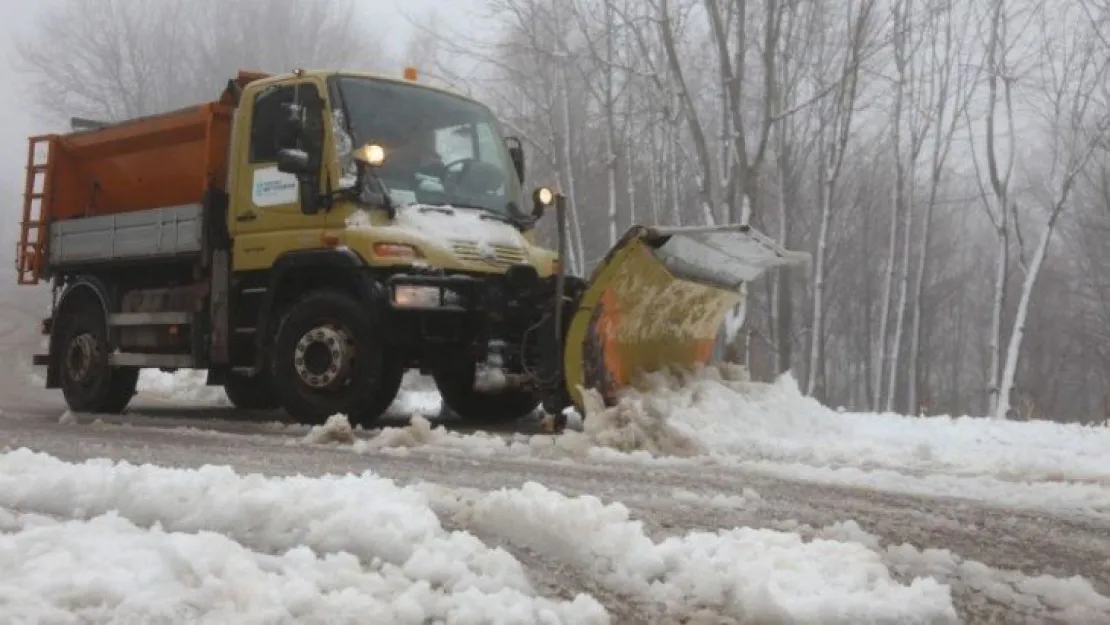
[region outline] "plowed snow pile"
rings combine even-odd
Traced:
[[[522,488],[464,495],[430,484],[401,487],[367,472],[360,476],[271,478],[236,474],[230,468],[173,469],[96,460],[76,465],[21,449],[0,455],[0,601],[7,619],[19,622],[150,622],[263,623],[499,624],[598,625],[614,622],[594,598],[580,594],[571,600],[535,596],[523,566],[504,550],[489,548],[469,532],[446,532],[430,505],[454,511],[459,523],[498,534],[594,581],[607,591],[628,594],[673,616],[673,622],[908,623],[956,623],[948,587],[926,577],[899,584],[874,550],[858,543],[829,540],[804,541],[794,533],[747,529],[689,533],[654,542],[621,504],[605,504],[593,497],[568,497],[530,482]]]
[[[170,373],[154,369],[145,369],[140,372],[138,392],[175,402],[184,402],[211,403],[227,406],[231,404],[221,386],[206,386],[207,370],[180,370]]]
[[[924,494],[984,495],[1011,503],[1032,503],[1077,507],[1110,514],[1110,465],[1105,458],[1110,445],[1110,428],[1045,422],[1015,422],[969,417],[911,417],[893,414],[837,412],[800,393],[794,378],[786,374],[771,384],[748,382],[739,369],[710,367],[684,376],[657,374],[645,378],[622,399],[620,409],[665,416],[667,429],[695,442],[720,460],[743,462],[793,475],[918,491]]]

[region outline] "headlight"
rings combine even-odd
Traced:
[[[439,307],[441,304],[441,289],[437,287],[425,286],[395,286],[393,293],[393,300],[395,305],[401,307],[428,308]]]

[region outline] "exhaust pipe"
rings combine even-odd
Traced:
[[[555,322],[555,345],[561,349],[563,341],[563,309],[565,289],[567,238],[566,207],[567,197],[560,192],[556,197],[555,207],[556,211],[557,244],[558,262],[556,274],[555,299],[556,307],[554,312]]]

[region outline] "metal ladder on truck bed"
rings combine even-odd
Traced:
[[[57,139],[55,135],[30,136],[28,143],[27,168],[22,217],[20,224],[20,235],[17,243],[16,258],[17,280],[19,285],[35,285],[41,281],[46,243],[47,223],[51,206],[53,170],[50,166]],[[36,149],[41,145],[46,147],[42,162],[38,161]]]

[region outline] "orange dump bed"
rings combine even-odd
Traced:
[[[219,100],[163,114],[128,121],[95,130],[38,136],[29,138],[27,173],[22,225],[16,260],[20,284],[36,284],[41,277],[49,225],[57,221],[200,203],[209,187],[223,188],[226,180],[231,121],[236,98],[231,91],[234,85],[240,87],[263,75],[242,71]]]
[[[57,221],[114,214],[202,202],[206,190],[210,187],[223,188],[226,180],[232,108],[220,103],[210,103],[161,115],[138,119],[100,129],[65,134],[32,137],[29,141],[24,215],[17,259],[20,283],[35,283],[40,279],[49,225]]]

